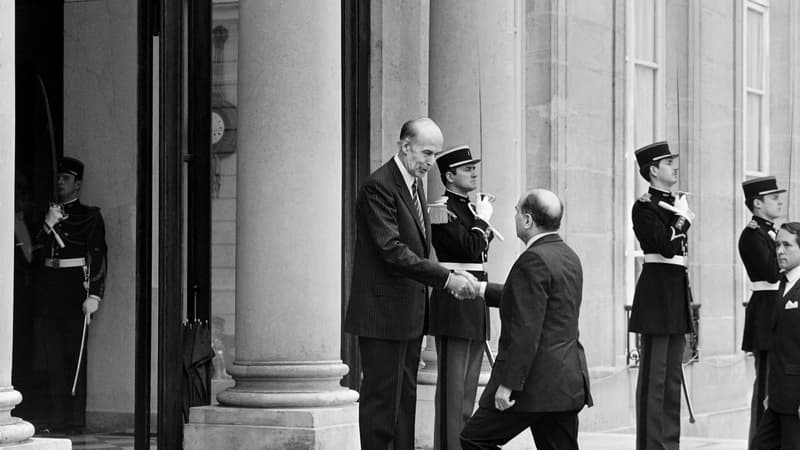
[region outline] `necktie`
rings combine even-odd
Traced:
[[[788,281],[788,280],[785,274],[783,274],[780,281],[779,286],[778,293],[779,291],[779,296],[783,297],[785,288]]]
[[[415,178],[412,184],[412,189],[413,193],[412,197],[414,202],[418,218],[421,225],[423,225],[424,230],[424,219],[420,201],[418,194],[418,178]]]

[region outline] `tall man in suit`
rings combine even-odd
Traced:
[[[649,191],[636,201],[632,209],[633,228],[644,255],[644,264],[636,285],[628,331],[641,333],[642,351],[637,382],[636,409],[636,446],[637,450],[662,449],[678,449],[680,437],[680,413],[682,366],[682,355],[685,345],[685,333],[692,332],[691,311],[691,296],[686,268],[687,242],[687,231],[694,217],[684,195],[674,195],[669,190],[678,181],[677,155],[671,154],[667,142],[657,142],[636,150],[635,154],[640,168],[640,175],[650,183]]]
[[[480,399],[479,408],[469,420],[461,435],[463,449],[498,449],[526,428],[530,428],[538,450],[560,450],[577,449],[578,413],[585,405],[592,405],[588,371],[584,351],[579,339],[578,321],[582,297],[582,266],[577,254],[557,235],[564,207],[556,195],[547,190],[537,189],[524,194],[516,206],[515,220],[517,235],[527,247],[514,264],[504,285],[483,283],[480,288],[488,304],[500,307],[501,331],[498,353],[489,382]]]
[[[351,292],[344,324],[345,331],[358,336],[363,375],[360,392],[359,422],[362,448],[373,450],[413,450],[416,397],[416,384],[421,342],[427,316],[427,286],[443,287],[459,298],[474,298],[474,289],[466,273],[460,274],[429,260],[431,228],[421,181],[434,162],[434,156],[442,151],[443,137],[438,126],[429,117],[407,121],[402,127],[396,155],[369,176],[359,191],[356,206],[357,231]]]
[[[798,415],[800,404],[800,283],[796,283],[800,277],[800,223],[796,222],[783,223],[777,234],[777,250],[778,264],[784,272],[772,313],[772,327],[774,334],[774,345],[768,355],[769,366],[767,387],[768,391],[767,407],[759,423],[757,431],[751,442],[751,449],[761,450],[772,449],[800,449],[800,419]]]
[[[473,413],[485,343],[489,336],[489,311],[483,299],[468,302],[457,299],[443,289],[434,289],[430,300],[430,325],[428,333],[436,338],[437,363],[437,380],[435,402],[434,450],[461,450],[459,436],[466,422]],[[492,234],[489,223],[493,210],[491,200],[484,196],[471,205],[468,194],[477,188],[479,159],[473,159],[468,146],[458,146],[440,154],[436,161],[445,190],[447,219],[432,225],[432,243],[441,264],[448,268],[468,271],[479,280],[487,280],[487,275],[484,267]]]
[[[738,244],[740,256],[748,273],[752,294],[746,305],[742,350],[753,353],[756,373],[753,388],[749,438],[753,437],[764,411],[763,403],[766,393],[768,351],[773,347],[771,324],[772,314],[781,276],[775,245],[776,232],[773,221],[783,215],[784,202],[781,194],[786,190],[779,189],[774,175],[748,180],[742,183],[746,205],[753,215],[751,220],[741,233]]]

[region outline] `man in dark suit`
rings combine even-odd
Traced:
[[[684,195],[674,195],[669,191],[677,181],[677,155],[671,154],[667,142],[657,142],[636,150],[635,154],[640,168],[640,175],[650,183],[649,191],[636,201],[632,209],[633,228],[644,255],[644,263],[635,290],[628,331],[641,333],[642,352],[637,383],[636,406],[636,448],[640,450],[659,449],[678,449],[680,439],[680,411],[683,350],[685,346],[685,333],[692,332],[691,312],[691,296],[686,268],[687,242],[687,231],[694,217]]]
[[[428,334],[436,337],[437,365],[437,379],[435,401],[434,450],[461,450],[459,436],[466,422],[473,413],[485,343],[489,336],[489,312],[485,302],[481,299],[466,302],[455,298],[444,289],[434,288],[430,303],[430,325]],[[478,159],[473,159],[468,146],[459,146],[442,153],[437,157],[436,161],[445,190],[446,208],[440,222],[432,224],[432,243],[441,264],[448,268],[468,271],[479,280],[485,281],[487,277],[484,266],[492,234],[489,222],[493,209],[490,198],[484,196],[471,204],[468,194],[478,188]]]
[[[778,263],[784,273],[772,314],[772,327],[774,334],[774,345],[768,355],[769,366],[767,387],[768,391],[767,406],[751,444],[751,449],[777,449],[792,450],[800,448],[800,419],[798,415],[800,404],[800,283],[796,283],[800,276],[800,223],[796,222],[783,223],[777,234],[777,251]]]
[[[373,450],[413,450],[417,372],[427,313],[427,286],[443,287],[459,298],[474,298],[474,290],[467,274],[457,273],[429,260],[431,228],[421,181],[442,149],[443,137],[439,128],[431,119],[422,118],[406,122],[401,129],[397,155],[371,174],[359,190],[356,207],[357,230],[351,291],[344,324],[344,331],[358,336],[363,376],[360,392],[359,422],[362,448]]]
[[[578,321],[582,297],[582,268],[578,255],[557,236],[564,207],[556,195],[547,190],[537,189],[524,195],[517,204],[515,218],[517,236],[528,246],[512,267],[505,284],[482,284],[479,289],[489,304],[500,307],[501,331],[498,353],[489,382],[479,402],[479,408],[469,420],[461,435],[463,449],[498,449],[526,428],[530,428],[538,450],[558,450],[577,449],[578,413],[585,405],[592,405],[588,371],[584,351],[579,339]]]
[[[752,294],[746,305],[742,350],[753,353],[755,366],[755,375],[751,407],[749,438],[753,438],[764,411],[763,403],[766,393],[768,352],[772,347],[771,319],[781,276],[775,245],[776,232],[773,221],[783,215],[784,202],[781,194],[787,190],[778,188],[774,175],[748,180],[742,183],[746,205],[753,215],[751,220],[741,233],[738,244],[740,256],[748,273]]]

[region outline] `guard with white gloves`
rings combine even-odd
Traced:
[[[429,334],[435,336],[438,361],[438,372],[435,402],[434,449],[461,449],[459,435],[471,413],[475,401],[485,340],[489,337],[488,309],[484,300],[480,298],[469,301],[458,300],[442,289],[434,289],[431,296],[429,313]],[[493,213],[492,196],[477,194],[475,203],[470,203],[469,194],[477,189],[479,172],[477,165],[480,160],[472,158],[469,147],[461,146],[446,151],[439,155],[436,161],[445,190],[447,213],[443,220],[431,222],[432,243],[441,264],[453,270],[464,270],[475,276],[476,280],[487,281],[487,275],[484,268],[490,241],[494,238],[489,221]]]
[[[103,218],[98,208],[82,204],[79,199],[84,169],[83,163],[73,158],[62,158],[58,163],[56,186],[60,203],[48,207],[41,229],[34,240],[40,249],[43,264],[38,269],[35,291],[35,318],[42,326],[35,338],[40,341],[36,346],[44,350],[46,372],[50,388],[50,418],[45,427],[51,431],[71,434],[80,432],[85,425],[86,387],[86,356],[88,352],[84,350],[83,358],[79,358],[84,326],[98,310],[104,294],[107,269],[105,231]],[[71,391],[77,363],[82,359],[75,395]]]

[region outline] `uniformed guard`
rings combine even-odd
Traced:
[[[461,449],[459,435],[473,411],[480,372],[484,347],[490,331],[488,309],[483,299],[465,301],[456,299],[444,289],[434,289],[430,301],[429,334],[435,336],[438,361],[435,410],[434,448],[438,450]],[[471,205],[468,194],[477,188],[479,159],[473,159],[468,146],[460,146],[441,153],[436,160],[445,189],[446,215],[432,214],[432,244],[442,265],[451,269],[468,271],[481,281],[488,280],[484,265],[487,260],[487,252],[493,236],[489,223],[493,211],[490,196],[480,196],[477,202]]]
[[[771,326],[772,308],[777,297],[781,274],[777,259],[775,239],[776,235],[774,221],[783,215],[784,201],[781,194],[787,190],[778,188],[775,176],[766,176],[742,182],[746,206],[753,213],[753,217],[741,233],[738,244],[740,256],[750,279],[752,295],[746,305],[742,350],[753,353],[755,366],[755,376],[751,406],[750,431],[749,436],[752,440],[764,411],[763,401],[766,394],[767,366],[768,351],[774,347]]]
[[[677,155],[671,154],[667,142],[657,142],[636,150],[635,154],[641,175],[650,183],[649,191],[636,201],[632,209],[633,228],[644,255],[644,264],[636,285],[628,331],[641,333],[642,355],[640,361],[636,400],[636,448],[640,450],[653,449],[678,449],[680,436],[680,413],[682,370],[682,356],[685,345],[685,334],[692,331],[691,310],[691,295],[686,267],[687,245],[687,232],[694,217],[683,194],[673,194],[670,190],[678,180]]]
[[[75,396],[70,395],[79,358],[85,317],[89,319],[97,310],[104,293],[106,270],[106,248],[104,224],[99,208],[84,205],[78,200],[85,166],[77,159],[66,157],[58,161],[56,187],[60,203],[50,205],[36,239],[43,257],[43,266],[38,270],[36,286],[36,313],[40,345],[44,352],[51,402],[49,431],[71,434],[80,433],[85,425],[86,381],[86,351],[83,356]]]

